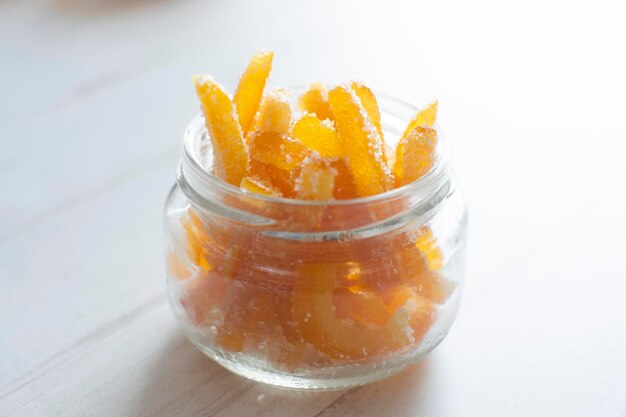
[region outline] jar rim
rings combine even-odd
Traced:
[[[251,192],[226,182],[216,176],[200,163],[198,159],[197,151],[194,147],[200,140],[204,134],[208,135],[202,112],[199,112],[189,123],[183,136],[182,145],[183,156],[179,170],[178,183],[184,176],[185,182],[198,192],[198,187],[225,193],[234,196],[257,200],[264,203],[276,204],[284,206],[294,206],[304,207],[366,205],[389,201],[408,194],[414,194],[420,191],[431,190],[430,195],[435,195],[444,181],[448,178],[448,148],[446,139],[439,124],[434,124],[437,131],[437,156],[433,165],[428,172],[418,179],[408,184],[374,195],[350,199],[308,200],[270,196]],[[414,114],[420,109],[405,101],[386,94],[377,93],[377,97],[387,103],[397,105]],[[381,116],[392,113],[381,105]],[[388,132],[392,128],[385,128],[383,123],[383,131]],[[405,125],[409,120],[404,120]],[[300,87],[292,90],[300,90]]]

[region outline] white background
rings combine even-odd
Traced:
[[[626,416],[626,41],[625,13],[620,2],[488,1],[366,1],[87,0],[1,1],[0,6],[0,391],[0,415],[91,416],[244,416],[248,415],[349,416]],[[354,390],[322,394],[286,392],[240,379],[204,358],[177,330],[165,299],[161,215],[163,200],[174,179],[182,132],[198,108],[190,80],[192,73],[209,72],[232,90],[250,54],[260,47],[276,51],[272,85],[295,85],[317,80],[333,83],[357,78],[374,88],[420,105],[438,97],[441,122],[452,145],[457,178],[470,206],[470,244],[464,301],[449,337],[422,363],[387,381]]]

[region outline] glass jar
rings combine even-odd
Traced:
[[[243,191],[210,175],[213,156],[203,117],[199,115],[190,123],[183,138],[183,155],[175,185],[167,198],[165,210],[168,292],[173,312],[184,333],[201,351],[231,371],[251,379],[280,386],[310,389],[334,389],[360,385],[392,375],[429,352],[443,340],[454,319],[459,304],[464,270],[468,214],[463,199],[455,188],[448,166],[444,140],[439,140],[436,163],[426,175],[414,183],[374,196],[351,200],[307,201],[270,197]],[[398,100],[384,96],[379,99],[387,144],[393,146],[404,126],[417,109]]]

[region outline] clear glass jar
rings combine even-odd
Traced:
[[[251,379],[280,386],[310,389],[333,389],[360,385],[392,375],[422,357],[443,340],[454,319],[460,299],[464,270],[468,215],[463,199],[456,190],[448,167],[444,142],[440,137],[437,161],[431,171],[416,182],[385,193],[365,198],[319,202],[276,198],[245,192],[210,175],[213,154],[201,114],[192,120],[183,137],[183,155],[175,185],[167,198],[165,210],[168,294],[175,317],[186,335],[203,352],[231,371]],[[416,108],[395,99],[383,96],[379,99],[387,143],[392,145]]]

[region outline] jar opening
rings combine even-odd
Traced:
[[[188,125],[183,138],[183,156],[179,170],[177,180],[180,187],[194,205],[200,208],[237,221],[261,225],[276,220],[269,217],[267,207],[278,207],[289,212],[327,208],[340,216],[345,212],[364,206],[380,215],[369,221],[356,222],[353,226],[362,227],[402,214],[396,210],[388,210],[388,206],[404,202],[402,213],[420,208],[424,211],[431,210],[453,190],[447,166],[447,148],[445,138],[438,126],[437,157],[433,166],[424,176],[409,184],[375,195],[353,199],[320,201],[268,196],[249,192],[217,178],[211,171],[213,160],[211,141],[205,126],[203,114],[198,114]],[[398,99],[385,95],[378,95],[381,113],[381,120],[385,136],[385,142],[394,149],[405,126],[419,109]],[[264,206],[265,210],[256,210],[260,206]]]

